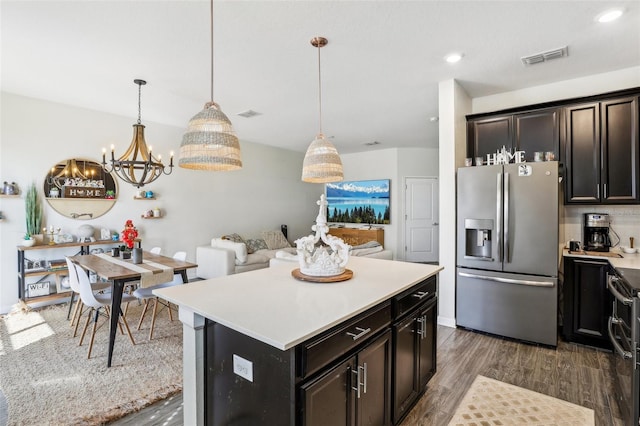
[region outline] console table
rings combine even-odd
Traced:
[[[346,243],[352,246],[360,245],[372,241],[376,241],[384,247],[384,229],[380,228],[372,229],[344,228],[329,228],[329,234],[340,238]]]

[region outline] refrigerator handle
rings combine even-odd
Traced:
[[[499,262],[503,262],[502,227],[502,195],[503,197],[502,173],[497,173],[497,185],[496,192],[497,190],[496,213],[496,228],[497,238],[495,238],[497,245],[498,253],[497,257]]]
[[[504,252],[504,261],[509,264],[511,259],[510,253],[509,241],[509,225],[510,221],[509,206],[509,196],[510,192],[509,179],[509,173],[505,173],[504,194],[504,213],[505,216],[504,221]]]

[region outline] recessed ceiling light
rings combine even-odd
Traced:
[[[449,63],[454,63],[458,62],[462,59],[463,55],[464,54],[458,53],[452,53],[446,56],[445,55],[445,60]]]
[[[262,114],[253,110],[249,109],[249,110],[244,111],[236,114],[239,116],[243,116],[241,117],[250,118],[259,115],[261,115]]]
[[[617,19],[624,13],[624,9],[613,9],[602,12],[595,17],[595,21],[602,23],[607,23],[613,21]]]

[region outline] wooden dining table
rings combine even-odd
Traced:
[[[122,262],[133,263],[132,259],[124,260],[118,257],[114,258],[117,263],[103,256],[91,254],[85,255],[78,255],[70,257],[72,261],[78,264],[88,271],[94,272],[97,276],[112,282],[112,299],[110,323],[109,345],[107,367],[111,367],[114,346],[119,317],[121,313],[121,305],[123,290],[126,283],[134,281],[140,281],[142,275],[138,268],[134,269],[130,269],[123,265]],[[188,283],[187,270],[198,266],[196,264],[179,260],[145,251],[143,251],[143,260],[159,264],[167,268],[173,268],[175,274],[180,274],[184,283]],[[144,266],[150,269],[152,273],[161,273],[165,270],[159,268]],[[135,265],[137,267],[144,265]]]

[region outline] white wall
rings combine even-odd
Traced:
[[[472,102],[472,114],[496,111],[509,108],[593,95],[640,86],[640,66],[621,70],[558,82],[490,96],[474,98]]]
[[[187,170],[176,167],[171,175],[161,177],[148,187],[159,196],[155,202],[132,200],[136,189],[119,181],[118,202],[105,216],[90,220],[75,220],[64,217],[54,211],[44,202],[45,211],[44,224],[62,227],[64,233],[73,233],[79,225],[88,223],[98,229],[105,227],[120,232],[126,219],[132,219],[140,232],[144,247],[161,246],[166,254],[186,249],[189,261],[195,261],[195,246],[208,244],[211,238],[222,234],[236,232],[247,237],[258,237],[261,230],[279,229],[281,224],[288,224],[290,241],[312,232],[310,228],[317,214],[316,202],[323,190],[323,185],[303,183],[300,179],[303,154],[296,152],[243,142],[240,134],[244,168],[233,172],[208,172]],[[30,182],[35,182],[42,198],[42,182],[48,170],[56,163],[64,159],[81,157],[100,161],[102,147],[116,146],[116,154],[124,152],[131,140],[135,117],[122,117],[1,92],[0,181],[15,181],[24,192]],[[0,210],[6,218],[0,224],[0,313],[8,312],[17,301],[17,247],[25,230],[24,198],[0,198]],[[171,149],[177,153],[184,129],[143,121],[147,143],[166,160]],[[159,220],[144,220],[139,217],[142,211],[157,206],[161,207],[167,215]],[[29,256],[58,257],[72,253],[58,252],[29,252]]]
[[[404,258],[403,220],[404,190],[403,182],[406,176],[438,176],[437,150],[423,148],[392,148],[358,153],[341,155],[346,180],[391,179],[391,225],[383,225],[385,232],[385,248],[391,250],[395,259],[400,260]],[[345,226],[355,226],[346,223]]]
[[[448,80],[439,83],[439,147],[440,191],[440,243],[439,264],[445,268],[440,274],[439,283],[438,324],[455,327],[455,313],[456,219],[456,168],[463,166],[466,155],[466,122],[465,115],[469,113],[471,108],[471,100],[459,84],[453,80]]]

